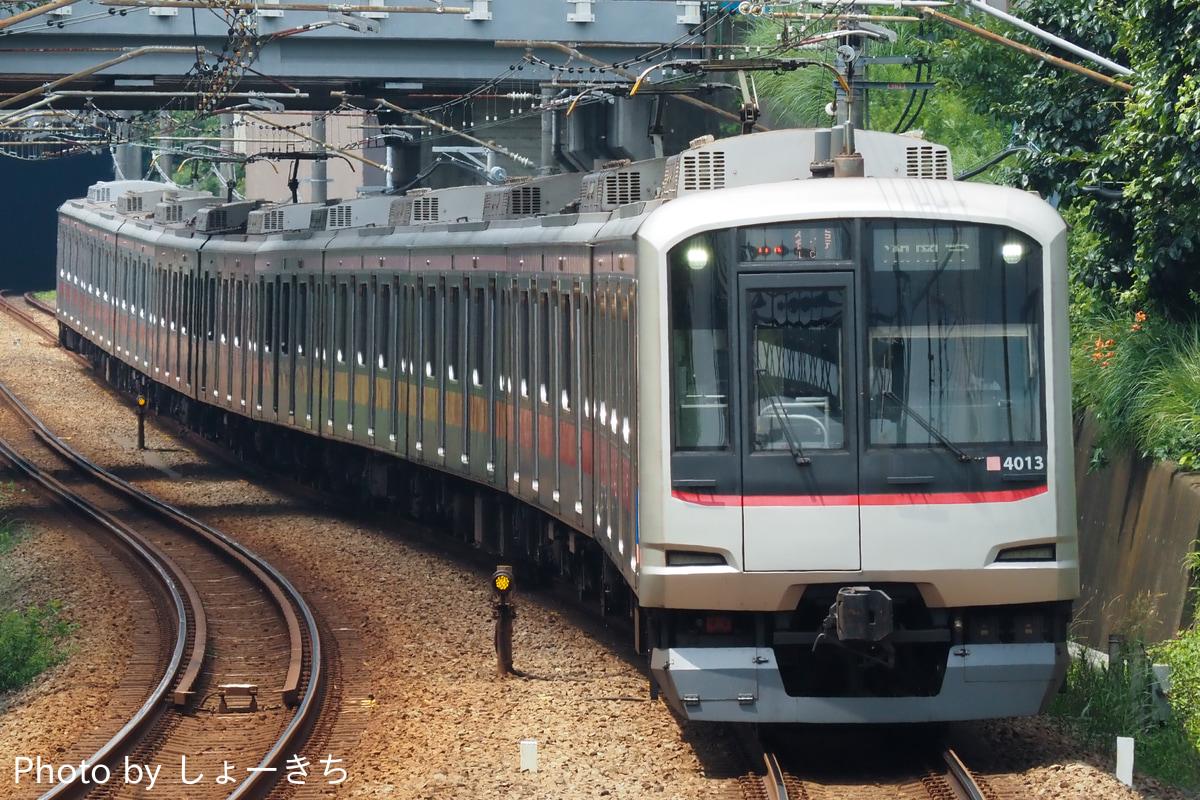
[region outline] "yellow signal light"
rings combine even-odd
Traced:
[[[498,566],[492,577],[493,588],[498,592],[502,594],[506,594],[512,589],[513,581],[512,566]]]

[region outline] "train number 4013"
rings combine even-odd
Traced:
[[[1045,467],[1045,461],[1043,456],[1038,455],[1034,456],[1011,456],[1004,459],[1002,463],[1003,470],[1008,471],[1042,471]]]

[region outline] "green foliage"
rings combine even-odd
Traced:
[[[1116,663],[1111,668],[1083,659],[1073,661],[1069,667],[1065,689],[1055,697],[1048,714],[1062,722],[1077,739],[1092,747],[1112,753],[1116,736],[1129,736],[1137,739],[1137,763],[1139,771],[1189,789],[1200,788],[1200,754],[1189,728],[1191,721],[1170,710],[1164,711],[1156,702],[1150,660],[1139,642],[1123,647]]]
[[[954,85],[932,75],[942,62],[938,55],[943,43],[935,40],[933,25],[918,21],[888,25],[897,35],[897,42],[871,41],[867,54],[872,57],[909,56],[918,62],[910,65],[872,64],[869,68],[868,79],[897,83],[936,80],[940,88],[930,91],[874,90],[869,93],[866,116],[869,129],[899,132],[922,130],[926,138],[950,147],[954,163],[960,167],[975,165],[1006,147],[1010,128],[952,89]],[[829,70],[818,67],[807,67],[794,72],[754,74],[760,99],[779,125],[802,127],[828,127],[833,121],[825,107],[835,99],[834,80]],[[783,26],[777,21],[766,19],[754,22],[738,37],[741,42],[754,49],[753,54],[767,53],[778,45]],[[832,43],[827,50],[778,48],[778,54],[836,64]],[[818,20],[793,33],[793,41],[833,28],[833,20]]]
[[[13,610],[0,617],[0,692],[11,691],[22,687],[47,668],[61,661],[67,655],[60,645],[61,640],[72,632],[75,626],[60,617],[61,607],[56,600],[41,606],[30,606],[24,610]]]
[[[1151,648],[1151,654],[1155,660],[1168,665],[1171,671],[1171,683],[1168,698],[1172,709],[1182,725],[1188,739],[1194,748],[1200,749],[1200,629],[1194,624],[1173,639]]]
[[[10,517],[5,516],[0,518],[0,554],[3,554],[11,550],[24,536],[25,530],[23,525],[18,521]]]
[[[1031,149],[1031,155],[1011,168],[1006,180],[1060,198],[1063,210],[1086,206],[1087,214],[1076,214],[1076,241],[1086,243],[1071,250],[1076,277],[1103,298],[1117,293],[1136,306],[1153,305],[1172,317],[1195,317],[1200,296],[1200,271],[1195,268],[1200,237],[1200,183],[1200,36],[1200,4],[1183,0],[1137,0],[1125,4],[1109,0],[1048,0],[1015,7],[1015,13],[1037,26],[1133,69],[1130,94],[1042,62],[1012,55],[999,57],[999,77],[991,71],[997,46],[960,34],[941,51],[965,96],[974,106],[1015,122],[1017,137]],[[1030,35],[1006,29],[1011,38],[1044,50],[1049,46]],[[986,23],[986,27],[1004,32],[1004,23]]]
[[[1073,323],[1072,372],[1076,410],[1092,409],[1103,425],[1101,446],[1141,453],[1159,460],[1172,459],[1185,469],[1200,469],[1200,329],[1194,323],[1173,321],[1165,316],[1123,313],[1102,307],[1100,311],[1078,312]]]

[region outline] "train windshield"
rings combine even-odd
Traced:
[[[869,446],[933,446],[943,438],[956,443],[1025,443],[1042,441],[1041,308],[1040,250],[1026,237],[1005,229],[977,225],[887,221],[867,223],[863,252],[867,285],[867,433]]]

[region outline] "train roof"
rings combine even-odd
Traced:
[[[198,235],[237,234],[266,237],[375,228],[443,233],[452,241],[456,225],[469,224],[476,242],[493,238],[479,233],[490,228],[511,233],[514,223],[528,228],[531,218],[541,218],[540,228],[611,219],[611,234],[637,225],[619,221],[640,217],[661,204],[724,189],[811,179],[815,166],[828,162],[829,154],[819,152],[832,136],[836,153],[842,128],[779,130],[726,138],[700,137],[678,155],[638,162],[614,161],[591,173],[554,175],[512,182],[499,186],[465,186],[434,190],[417,190],[402,196],[377,196],[321,203],[267,204],[260,200],[225,203],[208,194],[152,181],[117,181],[94,184],[85,201],[70,201],[62,207],[65,213],[99,209],[166,228],[193,229]],[[948,182],[952,177],[949,149],[917,138],[874,131],[853,132],[854,150],[861,155],[865,176],[881,178],[919,178]],[[537,240],[558,238],[544,230]]]

